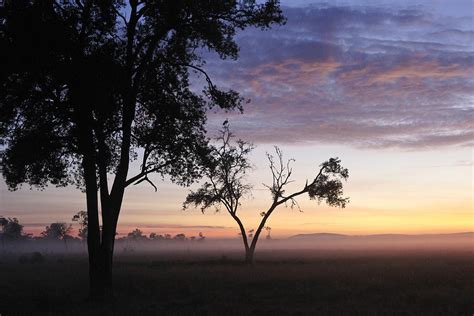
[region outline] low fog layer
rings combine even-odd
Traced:
[[[337,252],[346,253],[362,254],[366,251],[379,251],[396,253],[405,252],[415,253],[420,250],[433,251],[458,251],[474,253],[474,232],[467,233],[418,235],[380,235],[354,236],[334,234],[314,234],[298,235],[284,239],[267,239],[263,238],[258,242],[257,253],[265,254],[265,257],[285,257],[318,256],[318,254],[337,253]],[[145,237],[141,239],[123,238],[117,240],[115,246],[117,255],[128,255],[148,253],[175,255],[198,259],[204,255],[217,258],[238,257],[243,254],[244,248],[241,240],[237,238],[231,239],[219,239],[205,238],[199,239],[175,238],[155,240]],[[87,254],[87,246],[85,242],[77,239],[65,240],[33,240],[3,242],[0,249],[5,254],[12,254],[38,252],[45,254]]]

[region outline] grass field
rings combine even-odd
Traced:
[[[86,301],[88,285],[86,257],[77,255],[46,255],[43,263],[18,263],[18,255],[11,254],[0,258],[0,312],[2,316],[20,314],[37,315],[41,314],[88,315],[140,315],[144,314],[167,315],[384,315],[474,315],[474,256],[472,252],[431,251],[427,252],[413,251],[409,253],[372,251],[363,253],[359,251],[280,251],[276,254],[269,250],[260,252],[256,266],[243,266],[236,258],[237,254],[223,255],[215,252],[201,253],[147,253],[116,256],[114,269],[116,296],[114,302],[100,305]]]

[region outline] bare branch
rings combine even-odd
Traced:
[[[134,183],[144,177],[151,173],[156,172],[163,168],[164,168],[172,163],[171,161],[168,161],[158,166],[154,167],[150,169],[150,165],[145,168],[138,174],[127,180],[126,179],[125,186],[126,187],[130,185],[130,184]]]
[[[138,181],[134,183],[134,185],[138,185],[140,183],[144,181],[146,181],[154,188],[155,192],[157,192],[157,188],[155,184],[145,175],[145,177]]]
[[[194,65],[188,64],[180,64],[180,66],[183,66],[191,68],[196,70],[204,75],[208,84],[211,89],[211,90],[215,90],[216,88],[207,72],[205,71],[201,68]],[[231,134],[226,135],[229,136],[226,138],[231,138]],[[228,142],[228,139],[227,140]]]

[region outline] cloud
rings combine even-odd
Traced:
[[[243,115],[217,113],[211,117],[210,127],[219,126],[224,117],[230,116],[233,126],[240,137],[256,142],[277,143],[313,142],[342,143],[358,147],[396,147],[414,149],[447,146],[466,146],[473,141],[474,93],[474,46],[472,25],[467,18],[452,18],[431,14],[426,6],[395,9],[362,6],[347,6],[313,5],[314,6],[285,8],[288,24],[266,32],[251,30],[239,34],[241,49],[240,60],[228,63],[213,59],[207,64],[218,85],[234,88],[253,101],[246,107]]]
[[[148,229],[146,228],[167,229],[225,229],[234,228],[229,226],[197,225],[190,225],[168,224],[164,224],[156,223],[158,224],[138,223],[131,223],[126,226],[142,228]],[[50,222],[46,222],[42,223],[20,223],[26,227],[35,228],[43,228],[50,225]],[[63,222],[62,220],[58,222]]]
[[[189,225],[169,224],[148,224],[145,223],[141,224],[136,224],[134,225],[140,228],[154,228],[159,229],[157,228],[168,229],[226,229],[231,228],[233,227],[224,226],[220,226],[200,225]],[[129,226],[134,226],[133,222],[132,224],[126,224]]]
[[[463,167],[472,167],[474,166],[474,162],[472,160],[468,161],[470,160],[459,160],[454,164],[453,164],[454,166]]]

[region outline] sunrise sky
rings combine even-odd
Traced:
[[[299,200],[303,212],[282,208],[277,210],[268,223],[274,237],[283,237],[299,233],[326,232],[356,234],[389,233],[436,233],[474,231],[473,189],[474,101],[474,9],[472,1],[413,0],[405,1],[332,1],[328,4],[309,1],[282,1],[288,23],[265,32],[252,29],[237,34],[241,50],[239,59],[222,61],[208,53],[206,68],[217,85],[234,88],[251,101],[242,113],[211,113],[208,128],[211,136],[227,117],[236,136],[254,143],[257,147],[251,156],[255,170],[247,179],[255,186],[254,194],[242,206],[242,217],[248,229],[256,227],[260,212],[270,204],[270,195],[262,184],[271,180],[264,152],[273,150],[273,144],[281,147],[286,158],[294,158],[294,182],[291,187],[297,189],[314,176],[319,164],[330,157],[338,156],[351,173],[344,192],[352,200],[345,210],[330,208],[302,196]],[[128,188],[120,219],[118,232],[123,234],[137,227],[146,232],[195,235],[202,231],[206,236],[237,237],[237,227],[227,213],[202,213],[198,210],[181,211],[181,205],[189,189],[156,178],[158,193],[145,183]],[[37,233],[50,223],[56,221],[70,222],[72,215],[85,207],[85,196],[74,188],[31,190],[26,186],[15,192],[9,192],[1,179],[0,184],[0,215],[19,218],[27,232]]]

